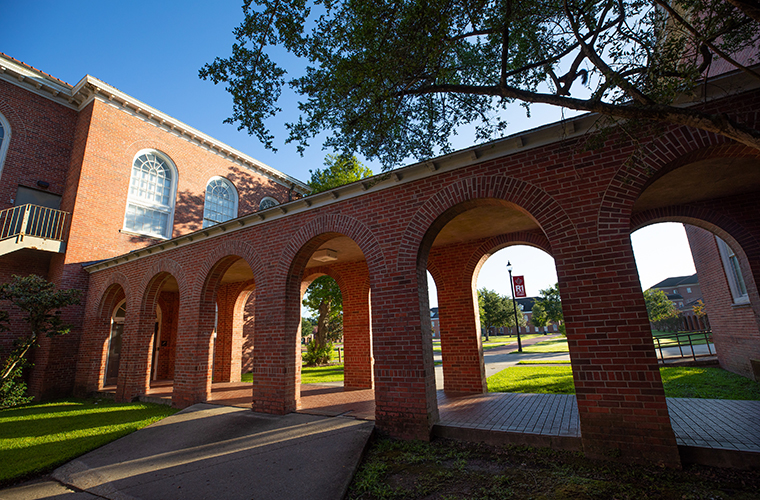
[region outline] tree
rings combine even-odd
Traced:
[[[545,289],[539,290],[540,298],[536,299],[532,308],[532,316],[531,321],[534,326],[547,326],[551,323],[557,324],[561,334],[565,335],[566,333],[558,284],[553,285],[555,286]]]
[[[303,300],[303,305],[313,311],[318,312],[317,331],[313,341],[308,344],[315,354],[313,360],[308,360],[306,364],[323,364],[329,361],[332,349],[331,342],[339,339],[342,335],[342,294],[336,281],[328,276],[320,276],[311,283],[307,290]]]
[[[677,329],[677,321],[679,314],[675,306],[667,297],[664,291],[656,289],[649,289],[643,292],[649,320],[658,330]]]
[[[460,126],[475,124],[477,141],[503,135],[507,125],[506,106],[518,100],[529,110],[530,103],[540,103],[589,112],[627,121],[635,134],[641,120],[690,126],[722,135],[760,150],[760,131],[720,113],[713,113],[696,106],[675,106],[676,99],[695,92],[710,70],[713,61],[720,59],[757,80],[760,74],[749,67],[759,60],[760,18],[757,1],[735,0],[394,0],[366,2],[331,0],[246,0],[243,21],[234,31],[237,40],[229,58],[218,58],[202,67],[198,75],[217,84],[224,82],[233,98],[232,116],[227,118],[274,150],[266,120],[280,112],[277,101],[286,82],[301,98],[299,120],[289,124],[288,142],[296,142],[301,152],[311,139],[327,129],[330,133],[324,145],[349,154],[360,150],[367,158],[379,158],[387,168],[411,156],[421,159],[450,150],[449,139]],[[274,53],[281,61],[284,50],[304,61],[305,73],[286,78],[286,70],[271,58]],[[732,54],[742,54],[748,57],[733,59]]]
[[[20,335],[15,339],[13,350],[3,362],[0,374],[0,408],[10,401],[22,402],[25,385],[18,382],[22,369],[29,364],[25,357],[41,336],[46,335],[52,337],[65,334],[70,331],[70,326],[62,322],[60,309],[80,302],[80,290],[56,290],[55,285],[36,275],[21,277],[13,275],[11,282],[0,285],[0,300],[7,300],[27,315],[23,318],[29,326],[30,334]],[[7,320],[9,314],[3,310],[0,320]]]
[[[308,183],[312,194],[330,190],[336,187],[360,180],[373,174],[372,170],[366,167],[354,156],[327,155],[325,159],[325,169],[310,170],[311,177]]]
[[[314,326],[316,326],[317,322],[316,318],[310,317],[302,317],[301,332],[302,338],[312,334]]]
[[[486,334],[486,341],[489,341],[490,327],[510,327],[515,325],[515,311],[513,301],[508,297],[502,296],[495,291],[484,288],[478,291],[478,301],[480,320],[484,326]],[[518,310],[518,321],[520,325],[525,325],[525,321],[522,312]]]

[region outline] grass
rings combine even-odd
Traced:
[[[760,486],[760,471],[743,471],[686,465],[682,471],[655,466],[641,466],[589,460],[577,453],[525,447],[507,446],[500,447],[435,438],[432,442],[398,441],[380,438],[372,442],[350,486],[347,498],[351,500],[506,499],[616,499],[620,500],[725,499],[756,499]]]
[[[530,346],[523,346],[523,353],[565,353],[569,352],[567,341],[565,337],[557,339],[544,341]],[[509,354],[517,354],[519,353],[513,352]]]
[[[666,397],[681,398],[697,398],[743,400],[760,400],[760,384],[751,380],[719,368],[707,367],[661,367],[660,370]],[[487,383],[490,392],[542,393],[553,394],[575,394],[571,366],[514,366],[501,371],[488,378]]]
[[[167,406],[144,403],[117,403],[107,400],[87,400],[69,399],[62,401],[28,405],[0,411],[0,485],[6,485],[39,474],[47,472],[74,458],[179,411]]]
[[[343,381],[344,379],[344,366],[342,363],[338,364],[327,365],[329,366],[306,367],[302,367],[301,382],[304,384],[321,383]],[[252,373],[246,373],[241,376],[241,381],[251,383],[253,382],[253,377]]]
[[[570,365],[570,360],[522,360],[517,363],[517,365],[537,365],[558,364]]]
[[[489,337],[489,341],[482,340],[483,350],[493,349],[494,348],[517,343],[517,337],[513,335],[513,336],[506,335],[502,336],[497,336],[493,335]],[[547,335],[552,335],[552,333],[542,334],[525,334],[521,335],[521,340],[523,341]],[[436,353],[441,353],[440,340],[435,339],[433,343],[433,351]]]
[[[666,347],[677,346],[679,342],[677,338],[677,333],[671,332],[667,332],[656,330],[652,330],[652,334],[654,338],[659,339],[661,347]],[[692,335],[692,345],[703,345],[708,343],[703,335]],[[689,332],[681,332],[680,344],[685,342],[688,347],[688,338],[682,334]],[[655,347],[657,347],[657,341],[655,341]]]

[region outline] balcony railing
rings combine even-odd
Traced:
[[[27,204],[0,211],[0,256],[22,248],[29,248],[62,253],[65,247],[63,243],[63,235],[66,219],[68,213],[63,211],[35,205]]]

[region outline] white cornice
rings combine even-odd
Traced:
[[[95,99],[111,104],[128,113],[141,118],[185,138],[206,149],[222,156],[248,169],[253,170],[302,195],[306,194],[311,190],[305,183],[273,168],[144,103],[94,77],[86,74],[74,87],[33,68],[0,54],[0,79],[4,80],[74,110],[81,111]]]

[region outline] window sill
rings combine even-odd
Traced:
[[[739,308],[748,307],[751,305],[749,299],[747,298],[741,298],[734,302],[731,307],[734,308]]]
[[[141,233],[122,228],[119,231],[120,233],[132,236],[136,236],[148,239],[167,241],[171,238],[145,233]]]

